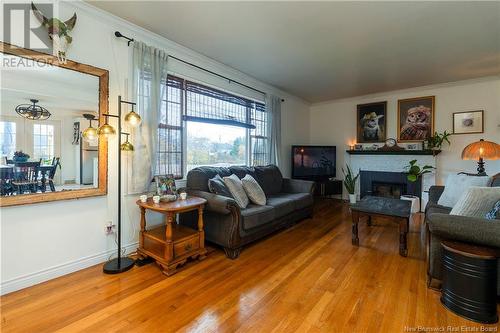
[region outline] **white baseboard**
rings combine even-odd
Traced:
[[[55,266],[33,273],[4,281],[0,285],[0,296],[9,293],[35,285],[79,270],[107,261],[110,256],[117,253],[115,248],[98,254],[86,257],[70,262]],[[127,254],[133,252],[137,249],[138,241],[125,246],[124,247]]]

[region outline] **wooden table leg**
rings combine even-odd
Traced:
[[[407,245],[407,235],[409,227],[409,219],[407,218],[402,218],[399,223],[400,241],[399,250],[399,254],[402,256],[407,257],[408,252]]]
[[[145,209],[144,207],[140,207],[141,214],[140,223],[140,229],[139,246],[140,248],[144,248],[144,235],[146,224],[145,213]]]
[[[352,216],[352,245],[359,246],[358,230],[359,214],[357,211],[353,211],[351,212]]]
[[[372,226],[372,218],[369,214],[367,224],[368,226]]]
[[[203,211],[204,207],[202,204],[198,209],[198,224],[199,240],[200,254],[198,258],[200,260],[206,259],[206,254],[205,256],[206,251],[204,245],[204,237],[203,218]]]

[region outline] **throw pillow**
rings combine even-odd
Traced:
[[[447,207],[453,207],[457,202],[460,197],[469,187],[474,186],[486,187],[489,184],[490,178],[486,176],[485,177],[477,176],[457,175],[453,174],[448,176],[445,185],[444,191],[438,201],[438,204]]]
[[[233,198],[230,191],[229,190],[226,186],[221,176],[217,174],[216,176],[208,180],[208,187],[211,193],[228,197]]]
[[[247,174],[246,176],[241,179],[243,187],[250,201],[258,205],[265,205],[266,203],[266,197],[264,192],[261,187],[258,183],[251,175]]]
[[[485,217],[490,220],[496,219],[500,219],[500,200],[498,201],[497,201],[491,211],[488,212]]]
[[[451,211],[449,215],[456,215],[481,218],[485,218],[486,215],[491,209],[496,202],[500,200],[500,188],[496,187],[470,187],[465,190]]]
[[[246,208],[249,203],[249,200],[240,180],[235,174],[232,174],[231,176],[223,178],[225,184],[229,190],[234,199],[241,209],[242,208]]]

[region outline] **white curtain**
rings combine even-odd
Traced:
[[[132,173],[132,193],[145,192],[149,190],[157,163],[158,125],[162,105],[161,101],[166,99],[167,62],[168,56],[165,52],[149,46],[139,41],[133,42],[133,66],[132,95],[137,105],[137,109],[142,119],[141,125],[132,131],[133,142],[135,149],[133,154]]]
[[[280,167],[281,135],[281,98],[277,96],[272,95],[268,95],[266,98],[266,107],[268,114],[268,128],[269,138],[268,142],[269,160],[269,164],[274,164]]]

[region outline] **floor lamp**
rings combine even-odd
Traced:
[[[117,141],[118,151],[118,209],[117,232],[117,258],[111,260],[105,263],[103,269],[104,273],[111,274],[117,274],[128,270],[132,268],[135,262],[133,259],[126,257],[122,257],[121,252],[121,151],[133,151],[134,149],[133,145],[129,142],[129,133],[122,132],[121,120],[122,112],[122,104],[130,105],[132,109],[130,112],[125,115],[124,119],[127,124],[133,127],[139,126],[141,118],[134,110],[135,103],[122,100],[121,96],[118,96],[118,115],[104,114],[105,119],[105,123],[98,128],[97,135],[106,139],[114,135],[118,132],[119,137]],[[118,118],[118,130],[117,132],[113,126],[109,125],[109,118]],[[126,136],[126,141],[121,143],[122,134]]]

